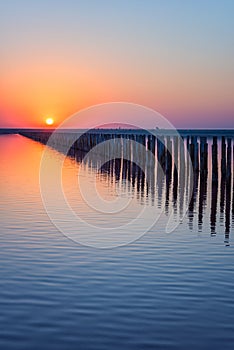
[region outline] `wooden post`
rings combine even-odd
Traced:
[[[225,176],[226,174],[226,147],[225,136],[222,136],[222,140],[221,153],[221,172],[222,176]]]
[[[208,148],[207,137],[200,137],[200,171],[202,175],[204,175],[208,173]]]
[[[231,171],[232,157],[231,153],[232,151],[231,142],[231,138],[228,138],[227,141],[227,169],[226,176],[227,182],[231,181]]]
[[[189,146],[189,152],[191,160],[193,167],[194,169],[194,136],[191,136],[191,142]]]
[[[172,169],[172,141],[170,140],[170,136],[167,136],[166,141],[167,139],[167,143],[166,147],[167,145],[166,156],[166,173],[169,178],[171,177]]]
[[[185,169],[185,157],[184,144],[184,140],[182,136],[179,140],[179,159],[180,169],[180,173],[184,173]]]
[[[153,154],[155,155],[155,147],[156,137],[153,135],[151,135],[151,149],[150,149]]]
[[[160,164],[163,170],[165,170],[165,146],[163,140],[164,142],[164,138],[162,137],[158,138],[157,139],[157,157]]]
[[[173,181],[173,196],[174,208],[175,210],[175,206],[177,199],[178,181],[178,138],[177,136],[173,138],[174,144],[174,164]]]
[[[218,152],[217,141],[217,137],[213,137],[212,154],[212,181],[218,181]]]
[[[196,135],[194,138],[194,169],[197,173],[199,170],[199,149]]]

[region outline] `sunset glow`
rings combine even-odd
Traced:
[[[50,117],[48,118],[47,118],[45,122],[46,122],[46,125],[50,126],[54,124],[54,119]]]
[[[234,3],[230,1],[165,1],[131,1],[131,5],[119,0],[114,7],[111,2],[92,2],[92,7],[88,2],[74,1],[71,7],[64,1],[55,2],[43,0],[39,2],[26,0],[13,2],[9,1],[2,2],[0,14],[1,50],[0,72],[1,76],[0,89],[0,127],[41,127],[45,124],[42,115],[56,115],[56,124],[62,123],[66,118],[82,109],[97,104],[117,101],[134,103],[150,107],[162,114],[177,127],[232,127],[234,114],[233,96],[234,86],[234,49],[233,42],[234,32],[233,19]],[[43,21],[33,21],[35,15]]]

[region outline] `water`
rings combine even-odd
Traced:
[[[56,229],[45,212],[40,195],[39,176],[40,159],[45,146],[18,135],[0,136],[1,171],[0,176],[1,199],[0,270],[0,349],[188,349],[234,349],[234,273],[233,236],[234,228],[232,187],[229,192],[219,181],[215,197],[209,170],[207,187],[199,177],[192,204],[182,222],[172,234],[166,234],[155,227],[136,241],[125,246],[106,250],[87,247],[73,242]],[[158,190],[150,191],[143,185],[142,175],[135,178],[135,186],[128,184],[110,167],[96,174],[98,190],[106,200],[113,200],[117,195],[133,199],[132,214],[144,205],[159,207],[167,201],[169,208],[179,208],[180,192],[173,203],[173,181],[167,194],[167,186],[163,186],[161,196]],[[82,199],[76,191],[77,172],[80,168],[88,183],[95,172],[95,166],[81,165],[80,161],[68,156],[63,167],[63,178],[64,190],[74,210],[84,218],[101,226],[107,223],[99,216],[91,217]],[[59,159],[59,153],[51,149],[51,159]],[[126,221],[124,212],[117,220]]]

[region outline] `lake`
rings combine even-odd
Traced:
[[[65,159],[62,170],[63,190],[71,209],[90,226],[70,227],[63,212],[58,212],[60,219],[74,234],[75,239],[59,230],[51,221],[44,208],[39,181],[41,158],[46,146],[20,135],[0,135],[1,170],[0,175],[1,200],[0,259],[0,349],[109,349],[234,349],[234,252],[233,248],[234,218],[233,174],[229,185],[219,177],[217,181],[212,181],[211,149],[212,143],[209,139],[208,175],[194,175],[194,188],[188,208],[184,208],[186,189],[174,173],[171,178],[152,176],[149,183],[141,170],[120,159],[110,162],[98,169],[98,162],[83,162],[84,157],[81,153],[71,154]],[[123,226],[144,207],[150,213],[161,214],[159,221],[145,232],[146,218],[139,221],[129,229],[130,238],[124,244],[108,249],[100,249],[92,243],[92,227],[97,227],[104,232],[108,225],[115,227]],[[110,208],[117,198],[122,203],[131,201],[131,206],[115,215],[110,212],[104,216],[92,208],[77,187],[77,174],[83,179],[83,189],[87,190],[90,200],[94,195],[91,190],[94,180],[97,191]],[[53,168],[63,155],[55,149],[49,148],[47,152],[51,162],[46,174],[52,190],[54,185]],[[180,218],[172,233],[166,233],[163,229],[170,213]],[[52,204],[57,211],[57,196]],[[220,152],[220,139],[217,144]]]

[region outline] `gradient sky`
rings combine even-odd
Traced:
[[[0,2],[0,127],[35,127],[42,126],[47,116],[54,117],[58,124],[70,115],[85,107],[104,102],[121,101],[131,102],[145,105],[158,111],[177,127],[198,127],[230,128],[234,126],[234,0],[115,0],[111,1],[103,0],[9,0]]]

